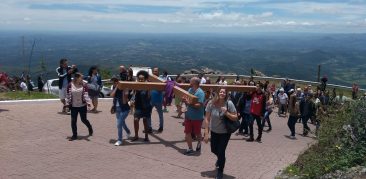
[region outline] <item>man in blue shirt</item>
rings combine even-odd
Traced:
[[[201,147],[201,138],[202,140],[201,130],[202,122],[204,118],[204,103],[205,95],[203,90],[199,87],[200,83],[200,79],[196,77],[193,77],[190,81],[191,88],[187,91],[191,94],[192,94],[198,98],[198,102],[196,103],[191,103],[189,102],[187,97],[182,97],[182,101],[186,104],[187,108],[187,110],[185,114],[185,128],[184,133],[185,131],[185,137],[188,147],[189,147],[185,153],[187,155],[191,154],[193,153],[192,144],[192,138],[191,133],[195,134],[198,142],[197,144],[196,151],[200,153]]]
[[[151,103],[152,107],[155,107],[158,113],[159,117],[159,127],[158,131],[159,133],[163,132],[164,123],[163,114],[162,106],[163,102],[163,91],[151,90]],[[151,117],[148,121],[149,133],[153,132],[152,131]],[[153,74],[156,76],[159,76],[159,72],[158,68],[154,68],[153,70]]]

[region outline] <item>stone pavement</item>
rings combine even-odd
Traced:
[[[152,134],[150,137],[151,143],[125,141],[124,146],[113,146],[117,135],[115,116],[109,113],[112,100],[101,100],[99,109],[103,112],[96,114],[88,113],[88,117],[94,129],[94,136],[88,137],[87,129],[78,119],[78,131],[81,139],[71,142],[66,139],[71,136],[70,116],[56,113],[62,109],[58,101],[15,103],[0,103],[0,178],[106,178],[172,178],[176,179],[199,178],[211,178],[215,177],[214,164],[216,160],[210,150],[209,144],[203,144],[201,155],[187,156],[182,154],[186,148],[183,131],[182,120],[172,117],[175,113],[173,107],[169,108],[170,113],[164,113],[165,121],[164,133],[158,134]],[[244,136],[232,135],[226,153],[227,157],[225,171],[225,178],[258,179],[274,178],[277,172],[296,160],[298,154],[307,148],[314,140],[309,137],[297,136],[298,140],[290,140],[284,136],[290,134],[287,125],[287,119],[278,117],[272,113],[271,118],[273,129],[270,133],[264,132],[262,143],[250,143],[243,140]],[[157,112],[153,109],[153,124],[155,130],[158,125]],[[131,114],[127,120],[129,128],[133,133],[133,120]],[[297,133],[301,132],[302,126],[298,123],[296,127]],[[142,135],[142,121],[140,121],[140,138]]]

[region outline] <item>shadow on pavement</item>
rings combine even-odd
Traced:
[[[184,149],[182,149],[176,146],[175,144],[180,143],[185,143],[185,140],[173,141],[167,141],[160,137],[155,134],[150,134],[150,136],[158,140],[158,142],[145,142],[143,138],[139,138],[139,140],[137,141],[132,142],[129,140],[124,140],[123,144],[124,146],[141,145],[161,144],[162,144],[166,147],[169,147],[174,149],[178,151],[179,153],[184,154],[186,150]],[[202,154],[199,152],[195,152],[192,154],[188,156],[199,156]],[[118,141],[115,139],[110,139],[109,142],[111,144],[113,144]]]
[[[185,142],[185,140],[177,141],[166,141],[160,137],[154,134],[152,134],[150,135],[160,141],[161,144],[165,145],[165,147],[170,147],[178,151],[179,153],[184,154],[184,152],[187,150],[183,149],[182,149],[174,145],[174,144],[182,142]],[[189,156],[200,156],[201,153],[199,152],[194,152],[194,153]]]
[[[208,171],[201,172],[201,176],[207,178],[215,178],[217,173],[217,170],[215,169],[216,170]],[[224,172],[224,177],[222,178],[227,179],[235,179],[236,177],[228,175],[227,176]]]
[[[79,136],[78,135],[77,140],[83,140],[90,141],[89,137],[91,136],[88,135],[86,136]],[[66,138],[67,140],[71,139],[71,136],[69,136]]]
[[[0,114],[2,112],[6,112],[10,110],[6,109],[0,109]]]

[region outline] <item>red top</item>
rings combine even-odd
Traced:
[[[255,91],[252,95],[251,106],[250,111],[252,115],[260,116],[264,116],[265,110],[265,97],[263,93],[259,94],[256,92]]]

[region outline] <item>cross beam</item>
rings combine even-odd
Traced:
[[[224,85],[210,84],[200,84],[200,88],[204,91],[208,91],[212,90],[215,91],[223,87],[228,91],[245,92],[252,92],[256,90],[256,88],[255,86],[239,85],[228,85],[222,86]],[[149,81],[156,82],[165,82],[156,76],[154,75],[150,75],[149,77]],[[179,88],[186,90],[187,90],[190,88],[190,84],[184,83],[186,84],[181,83],[180,85],[179,83],[179,87],[175,86],[175,88]]]
[[[245,92],[252,92],[256,90],[256,88],[255,86],[237,85],[225,85],[207,84],[201,84],[200,87],[203,91],[209,91],[211,90],[216,91],[220,88],[225,88],[227,92],[228,91]],[[190,87],[190,85],[188,84],[182,84],[179,86],[183,89],[188,90]]]
[[[164,91],[166,86],[166,83],[161,82],[158,78],[159,82],[136,82],[124,81],[120,81],[118,87],[120,89],[140,90],[153,90]],[[179,86],[174,86],[174,87],[173,91],[176,96],[183,98],[187,98],[187,101],[192,104],[197,103],[198,99],[197,97],[189,93],[185,90],[178,87]]]
[[[186,91],[190,88],[184,89],[180,88],[181,83],[179,86],[174,86],[173,91],[175,95],[179,97],[183,97],[187,98],[188,103],[189,103],[193,104],[198,102],[198,98],[192,94]],[[153,75],[149,75],[149,81],[155,82],[159,82],[163,84],[166,82],[160,79],[156,76],[152,74]]]
[[[118,88],[122,90],[122,89],[137,90],[153,90],[164,91],[165,89],[166,84],[165,83],[151,82],[141,82],[123,81],[119,81]]]
[[[152,81],[150,82],[136,82],[124,81],[120,81],[118,87],[120,89],[141,90],[153,90],[164,91],[166,85],[165,81],[161,80],[157,76],[153,75],[149,75],[149,81]],[[255,86],[233,85],[225,85],[227,86],[212,84],[201,84],[200,87],[203,91],[209,91],[213,90],[215,91],[220,88],[224,87],[227,91],[248,92],[252,92],[256,90]],[[174,86],[173,91],[176,96],[183,98],[187,98],[188,102],[192,104],[193,103],[197,103],[198,99],[197,97],[191,94],[186,91],[190,88],[190,84],[179,84],[179,86]]]

